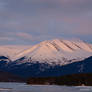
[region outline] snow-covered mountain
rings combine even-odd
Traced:
[[[16,60],[22,57],[26,57],[25,61],[26,61],[28,60],[26,59],[31,59],[27,61],[30,61],[28,62],[32,61],[39,61],[41,63],[46,62],[50,64],[54,62],[55,63],[60,64],[62,65],[71,63],[77,61],[79,61],[86,58],[90,56],[92,56],[92,44],[89,44],[80,40],[68,40],[54,39],[56,40],[52,40],[44,41],[36,45],[32,46],[32,47],[22,51],[18,53],[16,54],[18,55],[14,55],[16,56],[12,58]]]
[[[32,46],[28,46],[14,45],[1,45],[0,48],[0,56],[5,56],[11,59],[14,57],[19,53],[31,47]]]
[[[46,62],[50,64],[54,63],[64,65],[64,64],[68,64],[76,61],[79,61],[86,58],[90,56],[92,56],[92,44],[87,43],[80,40],[68,40],[58,39],[54,39],[56,40],[52,40],[44,41],[36,45],[32,46],[0,46],[0,56],[5,56],[9,58],[13,61],[17,60],[21,60],[21,59],[21,58],[25,57],[24,60],[20,61],[18,61],[18,63],[22,62],[23,61],[23,62],[25,62],[40,61],[38,62],[42,63]]]
[[[32,77],[39,76],[60,76],[66,74],[70,74],[83,72],[84,69],[86,69],[84,72],[91,72],[89,66],[91,67],[92,65],[91,61],[92,61],[92,53],[92,44],[87,43],[80,40],[70,40],[54,39],[56,40],[52,40],[44,41],[36,45],[32,46],[0,46],[0,70],[14,74],[23,77],[27,77],[25,78],[32,76]],[[88,59],[85,59],[89,57],[91,58],[91,60]],[[88,62],[83,62],[86,60]],[[87,71],[87,68],[90,70]],[[75,69],[74,70],[74,71],[71,70]]]

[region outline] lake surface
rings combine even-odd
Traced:
[[[0,83],[0,92],[92,92],[92,87],[88,86],[87,87],[83,86],[82,87],[78,86],[74,87],[60,86],[52,85],[27,85],[24,83]]]

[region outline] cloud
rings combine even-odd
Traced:
[[[9,37],[0,37],[0,41],[13,41],[13,38]]]
[[[62,35],[64,37],[83,37],[83,39],[87,39],[88,35],[92,35],[92,0],[1,0],[2,2],[0,5],[0,6],[4,7],[0,9],[0,37],[11,37],[17,43],[23,43],[28,44],[30,41],[30,43],[37,42],[44,40],[61,37],[62,39]],[[1,39],[4,40],[3,44],[5,41],[4,38]]]
[[[21,32],[17,33],[16,32],[16,36],[17,36],[24,39],[32,40],[33,39],[32,35],[27,33]]]

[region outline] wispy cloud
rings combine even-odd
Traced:
[[[24,39],[32,40],[33,39],[32,35],[27,33],[21,32],[17,33],[16,32],[16,36],[17,36]]]
[[[13,38],[9,37],[0,37],[0,41],[13,41]]]

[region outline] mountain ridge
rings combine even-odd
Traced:
[[[49,62],[47,63],[56,62],[61,62],[61,64],[64,64],[65,61],[73,60],[76,61],[82,60],[92,55],[92,45],[84,42],[80,40],[78,41],[72,41],[66,40],[54,39],[56,40],[52,40],[44,41],[36,45],[35,45],[28,49],[23,51],[24,52],[22,52],[18,54],[17,54],[16,58],[18,58],[26,56],[27,58],[31,58],[32,61]],[[66,64],[68,64],[67,62]]]
[[[55,40],[50,40],[44,41],[40,43],[30,47],[31,46],[23,46],[25,47],[20,46],[19,48],[17,47],[12,46],[14,47],[5,46],[7,47],[4,46],[2,50],[2,47],[0,48],[1,52],[0,51],[0,56],[5,56],[7,57],[12,61],[20,60],[21,58],[25,57],[24,60],[26,62],[30,62],[39,61],[41,63],[48,62],[46,63],[52,64],[54,62],[58,64],[65,65],[63,64],[68,64],[74,62],[82,60],[92,55],[92,44],[87,43],[81,40],[71,40],[57,39],[53,39]]]

